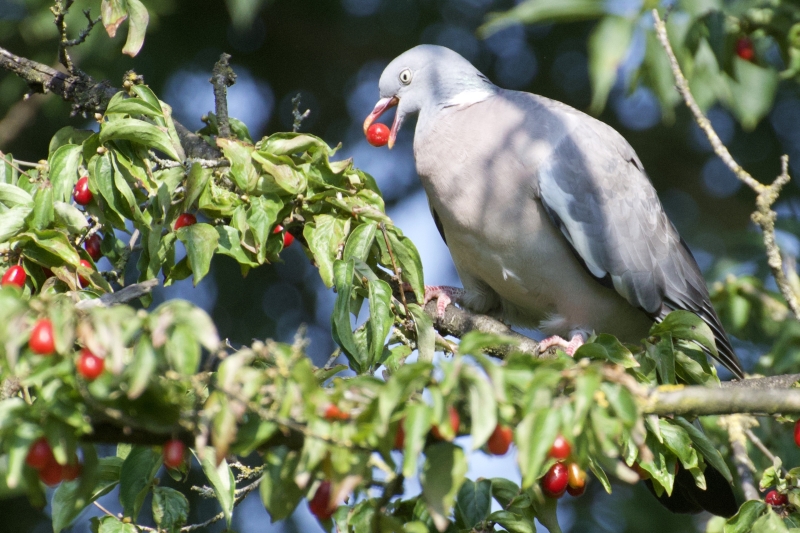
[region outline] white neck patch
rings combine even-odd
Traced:
[[[487,99],[495,94],[493,91],[482,89],[467,89],[455,95],[444,103],[444,107],[448,107],[474,104]]]

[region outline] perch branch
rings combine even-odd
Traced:
[[[707,117],[705,116],[691,93],[688,82],[682,72],[668,38],[665,22],[659,15],[656,8],[652,11],[657,36],[668,57],[678,90],[692,113],[696,122],[706,135],[715,153],[736,176],[740,180],[757,194],[756,209],[750,217],[762,229],[768,262],[780,291],[796,319],[800,320],[800,303],[784,271],[781,253],[775,238],[775,221],[778,215],[771,208],[777,199],[783,186],[789,182],[788,163],[788,155],[783,155],[781,159],[781,174],[769,185],[765,185],[756,180],[736,162],[715,131]]]

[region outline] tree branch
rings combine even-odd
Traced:
[[[714,130],[709,120],[705,116],[691,93],[687,80],[683,74],[668,38],[665,21],[660,18],[657,9],[653,9],[654,24],[657,36],[668,57],[678,90],[692,113],[696,122],[706,135],[714,151],[737,178],[749,187],[757,194],[756,203],[756,211],[751,214],[752,220],[761,227],[769,265],[780,290],[796,319],[800,320],[800,304],[783,268],[781,253],[775,239],[775,221],[778,215],[771,208],[777,199],[782,188],[790,179],[788,172],[788,155],[781,156],[781,174],[769,185],[764,185],[756,180],[735,161]]]
[[[73,74],[66,74],[44,64],[14,55],[0,46],[0,69],[11,72],[26,81],[31,92],[44,94],[53,93],[73,104],[71,115],[89,116],[104,111],[109,101],[119,90],[106,81],[98,82],[85,73],[77,71]],[[201,137],[192,132],[177,121],[173,122],[187,156],[205,159],[215,159],[221,156],[220,152],[209,144]]]
[[[230,55],[226,53],[222,53],[219,60],[214,66],[212,70],[212,76],[209,80],[213,87],[215,102],[215,111],[217,122],[218,135],[222,138],[231,138],[231,131],[228,113],[227,98],[227,88],[233,85],[236,79],[236,75],[231,68],[229,63]]]
[[[777,414],[800,413],[800,388],[776,388],[772,389],[760,388],[757,394],[753,393],[752,387],[741,385],[751,380],[745,380],[741,382],[730,382],[728,386],[723,388],[708,388],[703,386],[669,387],[658,388],[650,392],[644,402],[643,409],[646,414],[692,416],[732,414],[758,414],[771,416]]]

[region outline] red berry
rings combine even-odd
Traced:
[[[404,422],[401,420],[397,427],[395,435],[394,448],[396,450],[404,450],[405,433],[403,425]]]
[[[337,420],[347,420],[350,416],[344,412],[335,405],[330,403],[326,408],[324,415],[324,418],[330,421]]]
[[[578,496],[584,492],[586,484],[586,472],[580,468],[580,466],[576,463],[570,463],[567,465],[568,475],[568,486],[567,491],[574,496]]]
[[[450,424],[454,435],[457,435],[460,424],[460,419],[459,415],[457,411],[453,406],[449,406],[449,414]],[[432,435],[437,439],[441,440],[445,440],[438,427],[434,426],[431,431]]]
[[[552,458],[558,460],[564,460],[568,458],[571,452],[571,447],[568,441],[560,434],[555,440],[550,450],[549,455]]]
[[[43,355],[51,355],[55,350],[52,322],[48,319],[40,319],[35,324],[31,332],[29,340],[29,347],[34,354]]]
[[[283,235],[283,248],[287,248],[289,246],[294,242],[295,238],[292,234],[287,231],[285,231]],[[282,225],[278,225],[273,229],[273,234],[277,234],[285,230]]]
[[[81,259],[79,263],[80,265],[89,269],[94,270],[92,264],[88,261],[84,259]],[[89,281],[84,277],[79,275],[79,280],[81,288],[82,287],[89,285]]]
[[[80,475],[82,470],[82,466],[77,460],[77,458],[75,458],[73,463],[66,465],[62,466],[62,479],[65,481],[71,481],[77,479]]]
[[[4,287],[11,285],[21,288],[24,286],[27,276],[22,266],[16,265],[11,267],[5,272],[0,281],[0,286]]]
[[[567,468],[564,464],[559,462],[554,464],[545,475],[542,481],[542,486],[546,495],[552,498],[560,498],[566,490],[568,485],[568,473]]]
[[[784,494],[779,493],[775,490],[771,490],[766,494],[765,499],[766,503],[772,506],[782,506],[788,504],[788,497]]]
[[[183,464],[186,447],[182,441],[176,439],[172,439],[165,443],[163,450],[163,464],[169,468],[178,468]]]
[[[326,520],[330,519],[336,509],[331,500],[331,481],[325,480],[320,485],[309,503],[310,511],[320,520]]]
[[[101,244],[102,240],[98,234],[94,234],[86,239],[84,243],[84,247],[86,251],[93,261],[98,261],[102,256],[101,248]]]
[[[797,446],[800,447],[800,419],[795,423],[794,430],[794,440]]]
[[[746,61],[750,61],[755,57],[755,52],[753,42],[749,37],[742,37],[737,40],[736,45],[736,52],[739,57]]]
[[[43,468],[51,462],[56,462],[50,446],[46,439],[43,437],[34,442],[29,449],[25,462],[29,466],[35,469],[39,470]]]
[[[93,198],[93,193],[89,190],[88,181],[88,176],[84,176],[79,179],[74,188],[73,195],[75,202],[81,205],[86,205],[90,203]]]
[[[77,366],[78,372],[88,381],[92,381],[101,375],[104,369],[104,359],[97,356],[87,349],[85,348],[81,350]]]
[[[513,433],[510,427],[498,424],[489,438],[487,443],[487,447],[490,453],[494,455],[503,455],[508,452],[512,439]]]
[[[190,226],[196,224],[197,220],[193,214],[187,213],[183,213],[178,216],[174,225],[174,230],[178,231],[177,230],[183,227]]]
[[[59,484],[63,479],[63,467],[54,459],[48,462],[44,467],[39,470],[39,479],[47,485],[52,487]]]
[[[389,139],[390,131],[386,125],[381,123],[373,123],[368,129],[366,135],[367,140],[372,146],[381,147],[386,145]]]

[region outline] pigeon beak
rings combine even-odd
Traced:
[[[374,121],[378,119],[382,114],[399,103],[399,99],[395,96],[382,98],[375,106],[372,112],[368,115],[363,124],[363,130],[365,134]],[[399,125],[396,115],[392,126],[388,142],[389,149],[393,147]]]

